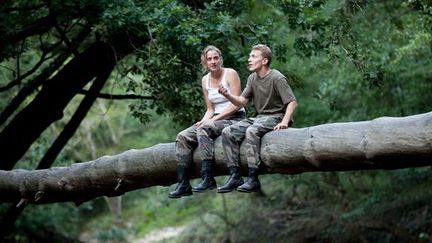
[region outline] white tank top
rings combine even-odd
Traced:
[[[230,106],[231,102],[224,96],[219,93],[217,88],[210,87],[210,74],[207,75],[206,89],[208,92],[208,99],[213,103],[214,107],[214,113],[217,114],[221,113]],[[223,68],[223,73],[221,83],[223,87],[230,91],[230,89],[229,85],[226,81],[226,76],[227,70]],[[244,111],[243,107],[238,110],[240,111]]]

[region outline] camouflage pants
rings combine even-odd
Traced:
[[[184,130],[177,135],[176,142],[176,153],[177,161],[178,165],[183,166],[189,167],[192,162],[193,151],[197,146],[200,153],[201,160],[214,160],[214,141],[221,133],[224,128],[229,126],[245,118],[245,112],[237,112],[225,120],[211,121],[200,127],[192,126]]]
[[[228,167],[233,166],[240,166],[240,145],[245,138],[246,154],[247,161],[250,168],[257,168],[261,165],[260,153],[259,155],[261,144],[261,137],[268,132],[273,130],[273,129],[283,118],[284,114],[275,114],[273,115],[260,115],[255,118],[246,119],[225,128],[222,132],[222,143],[225,154],[225,159]]]

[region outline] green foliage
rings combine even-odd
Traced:
[[[103,242],[109,241],[114,242],[120,242],[125,241],[127,240],[127,236],[129,233],[128,231],[123,228],[122,228],[114,226],[107,230],[102,230],[98,231],[96,235],[96,239]]]
[[[299,90],[294,89],[301,105],[296,114],[297,123],[308,125],[336,121],[350,121],[370,119],[380,116],[404,116],[428,111],[431,96],[424,91],[431,89],[431,81],[426,77],[430,75],[431,55],[430,42],[430,14],[423,10],[431,7],[425,3],[398,1],[372,2],[366,1],[314,1],[275,1],[285,15],[290,28],[282,27],[284,35],[277,41],[290,43],[291,49],[287,53],[292,56],[286,63],[289,68],[281,67],[285,63],[276,63],[276,67],[290,74],[294,73]],[[415,4],[421,4],[421,11],[411,11]],[[378,99],[381,105],[376,106]],[[377,9],[381,10],[378,14]]]
[[[112,215],[106,212],[101,214],[93,215],[83,227],[82,231],[90,232],[93,238],[107,237],[104,239],[109,239],[114,240],[124,236],[127,231],[129,239],[141,237],[152,230],[163,227],[167,225],[174,226],[181,226],[192,220],[196,215],[200,213],[200,209],[204,202],[212,203],[210,198],[203,198],[203,200],[194,200],[194,198],[185,198],[184,200],[174,201],[166,196],[167,187],[156,187],[143,190],[131,192],[122,197],[124,202],[122,215],[123,223],[116,224]],[[121,234],[113,234],[117,232]]]
[[[5,242],[22,242],[45,241],[48,239],[53,242],[65,242],[75,238],[79,231],[80,218],[79,215],[79,209],[72,204],[68,203],[61,204],[39,205],[32,205],[28,206],[22,215],[17,219],[15,226],[17,229],[13,235],[9,235],[5,240]],[[2,214],[8,207],[8,205],[1,205],[1,210]]]

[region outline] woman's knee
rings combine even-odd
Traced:
[[[186,141],[187,139],[187,133],[186,135],[185,131],[181,131],[183,132],[178,133],[176,137],[176,141]]]
[[[200,132],[207,132],[215,128],[216,126],[215,122],[213,121],[207,121],[206,123],[197,128],[197,133]]]
[[[197,136],[203,136],[208,135],[208,132],[210,128],[209,126],[201,126],[197,128]]]

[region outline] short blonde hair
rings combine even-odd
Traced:
[[[272,59],[272,52],[270,48],[266,45],[262,44],[258,44],[254,46],[253,45],[252,50],[257,50],[261,51],[263,57],[268,59],[268,66],[270,66]]]
[[[209,51],[214,51],[218,53],[221,61],[221,66],[223,63],[223,59],[221,51],[216,47],[212,45],[208,45],[208,46],[204,48],[201,54],[201,64],[204,70],[207,70],[207,61],[206,56]]]

